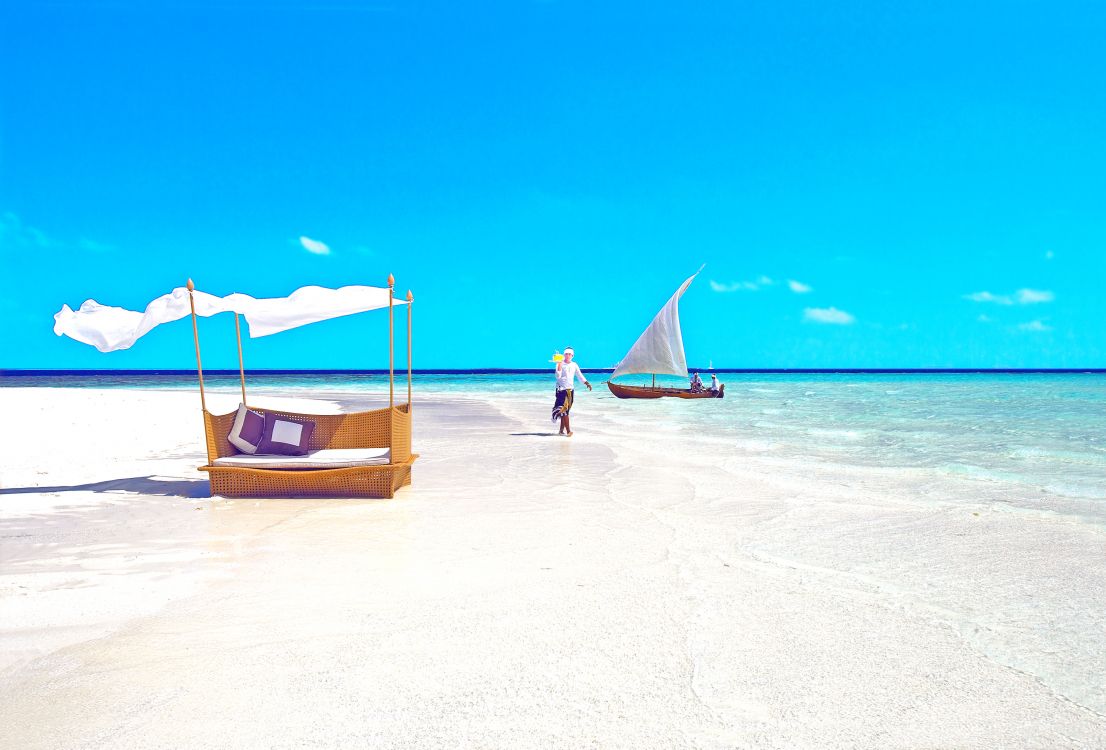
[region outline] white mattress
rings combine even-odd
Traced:
[[[224,467],[263,468],[282,469],[313,469],[344,468],[362,466],[384,465],[390,463],[390,450],[386,448],[363,448],[359,449],[325,449],[313,451],[304,456],[259,455],[239,454],[215,459],[212,465]]]

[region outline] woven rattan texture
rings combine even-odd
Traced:
[[[338,497],[361,498],[391,498],[399,488],[411,483],[411,463],[396,465],[319,470],[278,470],[202,467],[209,472],[212,494],[227,497]]]
[[[316,424],[308,449],[388,447],[391,451],[391,464],[384,466],[358,467],[335,469],[287,470],[201,467],[210,473],[212,494],[227,497],[392,497],[397,488],[411,484],[411,464],[417,456],[411,453],[411,414],[408,404],[392,408],[338,415],[310,415],[279,411],[271,412],[292,421],[312,421]],[[209,464],[216,458],[237,454],[237,450],[227,438],[237,412],[217,416],[205,411],[204,416]],[[254,409],[264,414],[269,410]]]
[[[409,405],[402,405],[392,408],[391,425],[391,437],[389,445],[391,449],[392,463],[405,463],[411,455],[412,435],[412,419]]]

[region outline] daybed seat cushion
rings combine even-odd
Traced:
[[[254,455],[240,454],[217,458],[213,462],[213,466],[264,469],[327,469],[365,466],[386,465],[390,463],[390,450],[386,448],[360,448],[356,449],[322,449],[309,452],[304,456]]]

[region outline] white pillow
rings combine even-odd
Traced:
[[[255,454],[262,440],[264,429],[264,417],[261,413],[248,409],[245,404],[241,404],[238,411],[233,425],[228,436],[228,441],[244,454]]]

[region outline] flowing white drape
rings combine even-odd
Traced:
[[[287,297],[259,299],[240,293],[219,297],[196,290],[194,294],[196,315],[206,317],[223,312],[241,313],[246,319],[251,338],[269,335],[311,323],[388,306],[389,288],[350,286],[333,289],[306,285]],[[155,299],[141,312],[102,305],[89,299],[76,311],[65,304],[55,316],[54,332],[96,347],[101,353],[130,348],[135,341],[158,325],[178,320],[191,314],[186,287],[180,287]],[[394,305],[406,304],[405,300],[393,298]]]
[[[678,301],[698,274],[697,272],[683,283],[656,316],[615,369],[611,377],[613,379],[621,375],[632,374],[663,374],[687,376],[687,367],[679,319]]]

